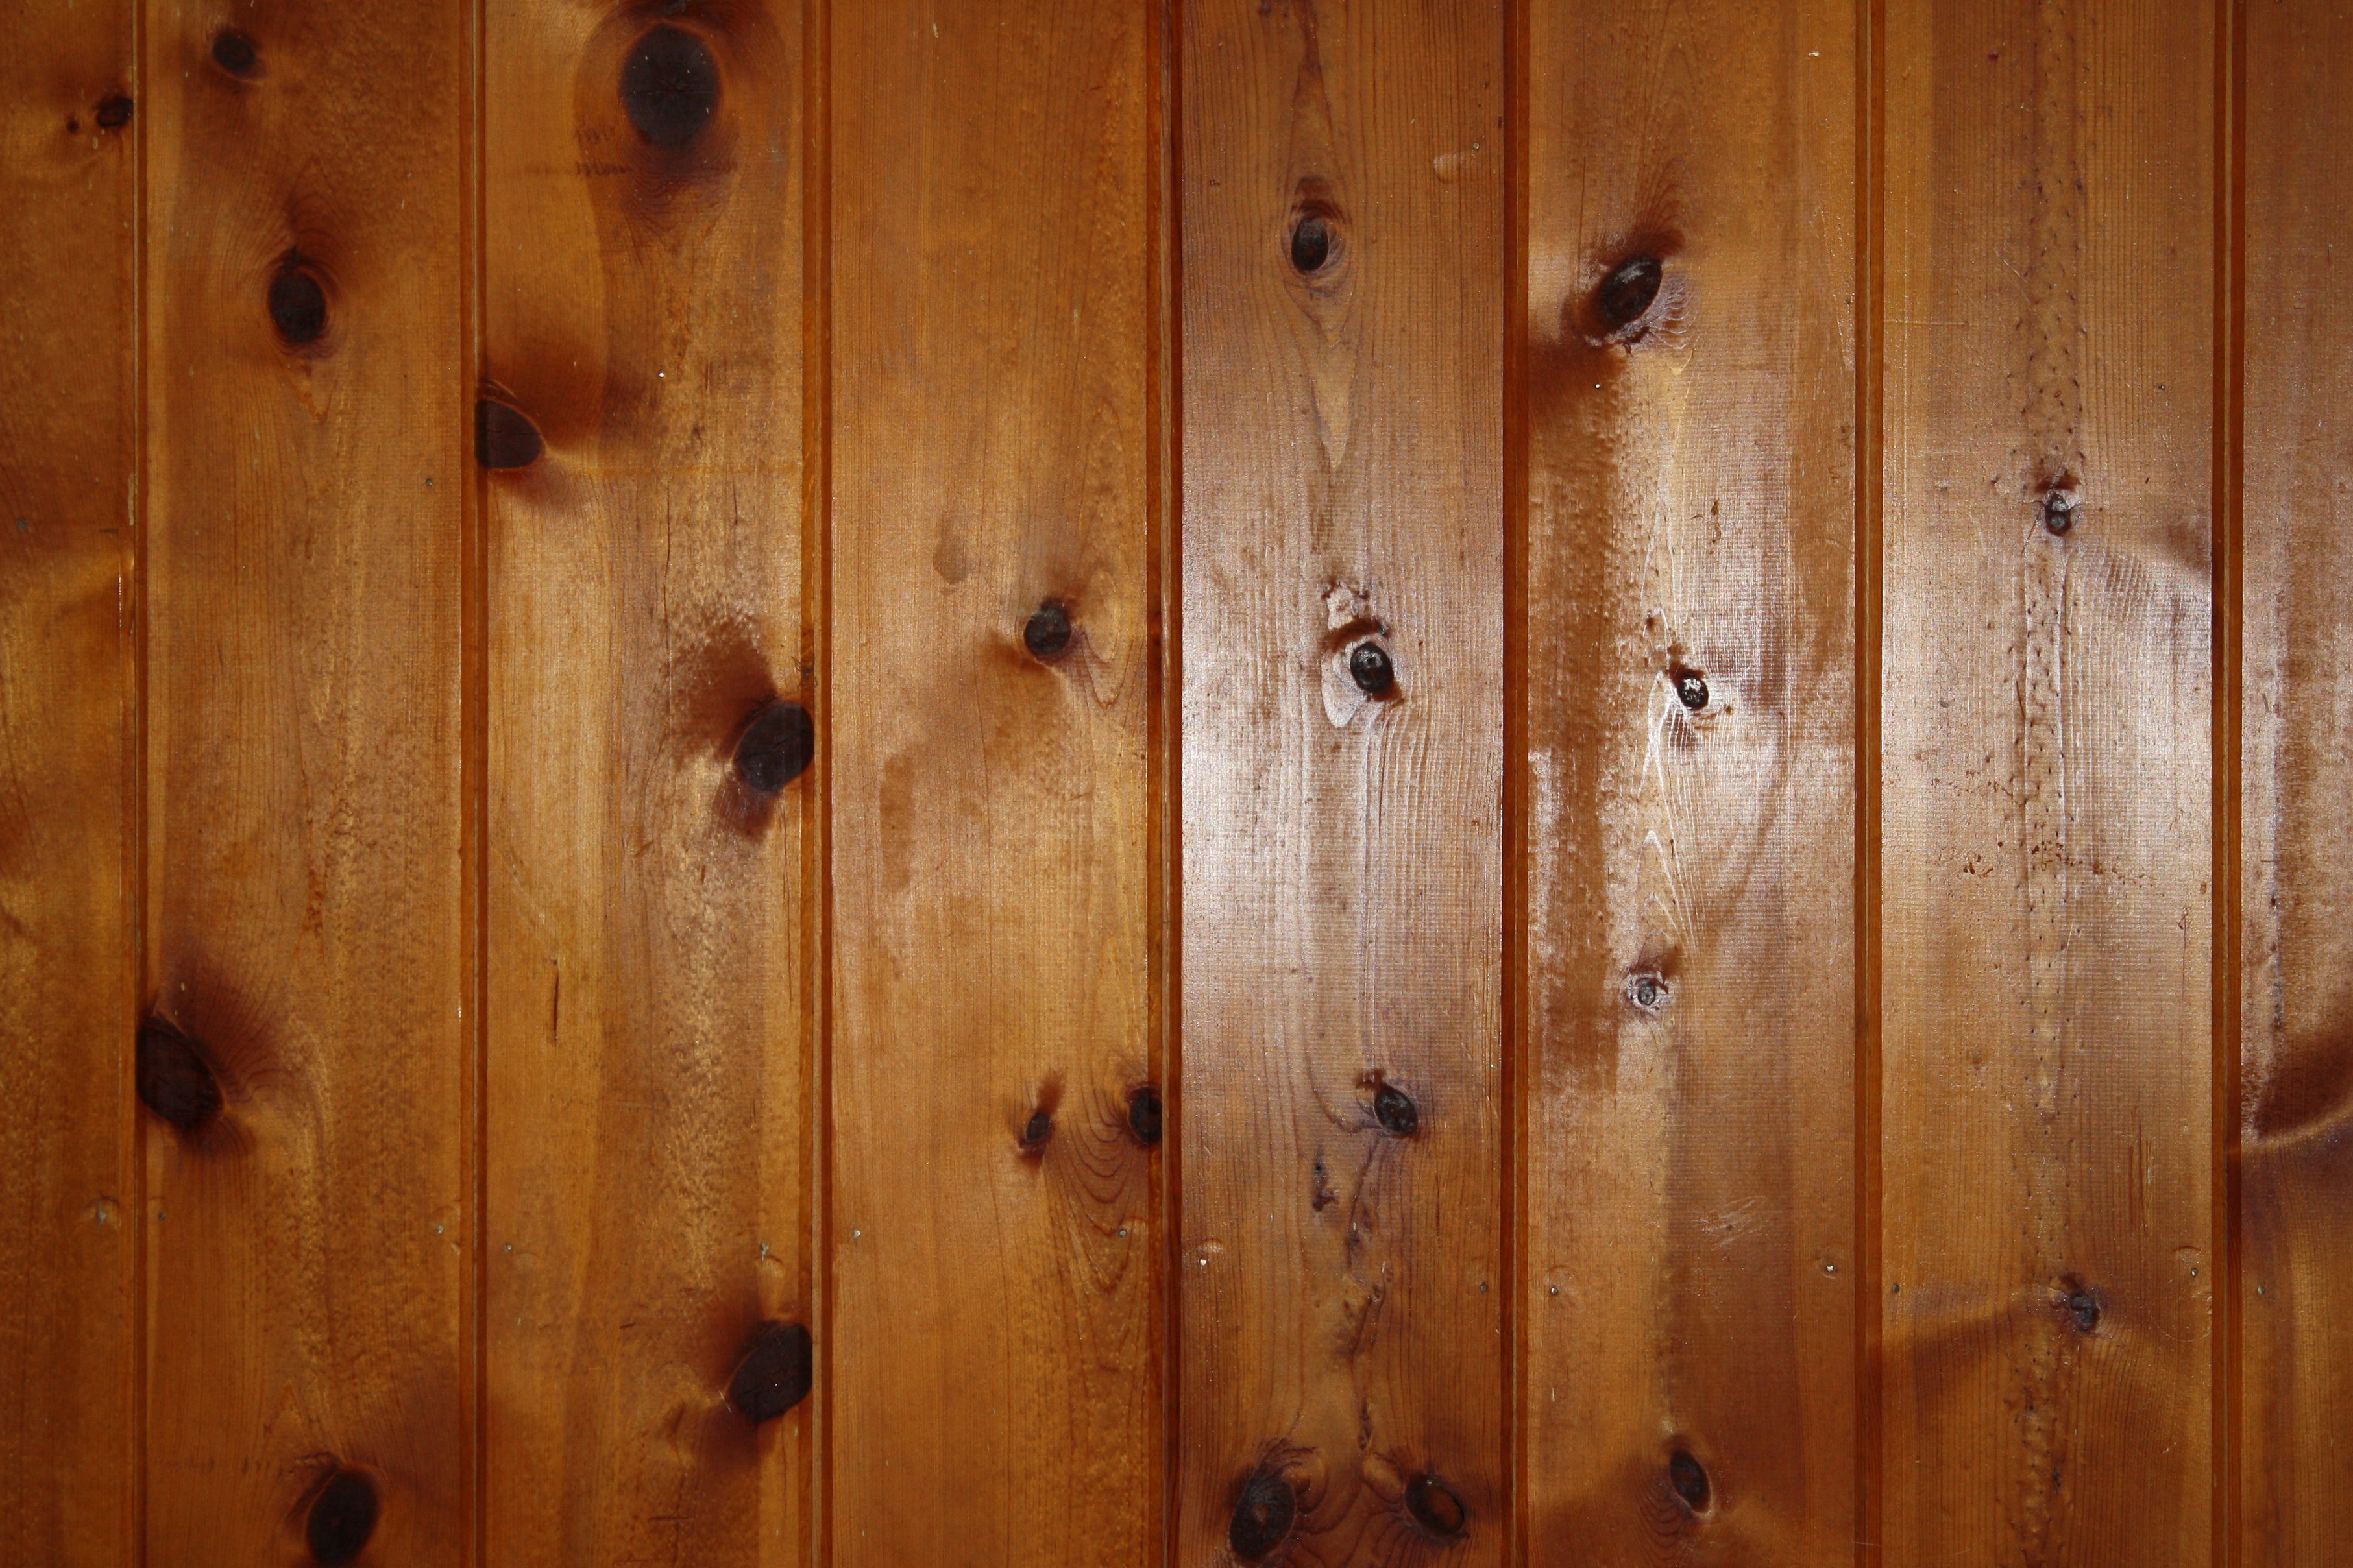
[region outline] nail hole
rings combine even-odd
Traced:
[[[728,1404],[754,1426],[778,1417],[796,1406],[807,1394],[813,1380],[813,1346],[809,1331],[801,1324],[769,1321],[759,1327],[731,1375],[727,1391]]]
[[[298,252],[288,252],[268,290],[268,312],[280,338],[287,345],[300,347],[313,343],[322,336],[327,327],[328,305],[322,286]]]
[[[1419,1129],[1419,1109],[1411,1098],[1394,1085],[1384,1082],[1377,1087],[1374,1096],[1374,1112],[1377,1122],[1387,1133],[1400,1138],[1411,1137]]]
[[[1067,649],[1072,636],[1072,624],[1066,606],[1053,601],[1046,601],[1029,617],[1023,631],[1024,644],[1031,655],[1041,662],[1051,662]]]
[[[1325,265],[1329,258],[1332,236],[1326,219],[1321,215],[1311,212],[1301,216],[1292,233],[1290,247],[1291,260],[1295,269],[1303,275],[1314,274]]]
[[[1622,329],[1641,319],[1650,309],[1660,291],[1663,277],[1662,264],[1656,258],[1645,257],[1629,260],[1611,272],[1598,287],[1594,299],[1596,311],[1600,320],[1611,330]]]
[[[211,58],[219,68],[235,77],[248,78],[254,74],[259,63],[258,47],[248,35],[234,29],[224,29],[215,36],[211,47]]]
[[[1298,1500],[1290,1481],[1278,1470],[1261,1467],[1250,1474],[1242,1486],[1230,1520],[1228,1541],[1234,1558],[1245,1563],[1260,1563],[1272,1554],[1289,1538],[1296,1520]]]
[[[185,1035],[164,1019],[153,1018],[141,1025],[135,1044],[135,1088],[138,1098],[154,1115],[184,1132],[193,1131],[213,1120],[222,1110],[223,1098],[217,1078],[201,1049]]]
[[[1161,1142],[1163,1111],[1161,1097],[1155,1086],[1147,1084],[1137,1087],[1131,1094],[1128,1108],[1128,1121],[1131,1131],[1137,1141],[1145,1147],[1155,1147]]]
[[[645,141],[673,152],[693,142],[714,113],[719,95],[719,72],[706,45],[693,34],[666,24],[651,28],[633,47],[623,68],[620,90],[628,118]]]
[[[1704,1513],[1710,1506],[1712,1492],[1710,1479],[1705,1469],[1697,1459],[1687,1451],[1679,1448],[1671,1455],[1669,1465],[1671,1483],[1675,1493],[1693,1513]]]
[[[1376,697],[1387,695],[1396,684],[1393,663],[1387,650],[1375,642],[1367,641],[1360,644],[1351,652],[1348,662],[1349,673],[1356,685],[1366,694]]]
[[[321,1489],[309,1511],[305,1531],[306,1542],[314,1562],[331,1568],[354,1561],[367,1546],[378,1521],[379,1504],[375,1488],[366,1476],[357,1470],[339,1468]]]
[[[1707,707],[1710,695],[1706,679],[1695,671],[1679,670],[1673,674],[1674,688],[1679,700],[1687,710],[1696,712]]]
[[[733,766],[745,785],[761,795],[774,796],[808,768],[814,753],[814,726],[809,711],[797,702],[778,699],[760,710],[746,726],[734,751]]]
[[[1668,999],[1669,988],[1662,977],[1651,972],[1641,972],[1630,976],[1626,984],[1626,994],[1630,1002],[1645,1012],[1655,1013],[1662,1009]]]
[[[486,469],[511,469],[527,467],[540,457],[543,449],[543,438],[534,423],[519,410],[495,399],[479,398],[476,410],[476,452],[479,464]]]
[[[1444,1480],[1434,1475],[1425,1473],[1415,1477],[1406,1484],[1405,1507],[1417,1524],[1429,1534],[1440,1539],[1451,1539],[1461,1534],[1467,1522],[1467,1510],[1461,1499]]]
[[[132,117],[134,107],[133,100],[125,95],[116,94],[102,100],[97,108],[95,115],[96,123],[102,129],[116,130],[127,124]]]

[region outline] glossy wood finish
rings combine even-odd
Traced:
[[[829,605],[833,1116],[826,1258],[832,1295],[829,1562],[887,1568],[911,1563],[1099,1563],[1148,1561],[1157,1532],[1159,1227],[1152,1202],[1155,1152],[1134,1134],[1129,1097],[1155,1079],[1150,1022],[1154,523],[1148,478],[1152,247],[1150,12],[1140,5],[888,2],[833,8],[830,63],[832,450]]]
[[[138,1492],[135,1407],[139,1175],[130,1079],[136,978],[138,658],[133,488],[137,113],[132,6],[22,0],[0,8],[10,44],[0,70],[0,275],[10,279],[0,315],[0,352],[11,372],[0,384],[0,1079],[12,1110],[0,1124],[0,1561],[108,1568],[135,1560]]]
[[[1624,5],[1604,19],[1537,7],[1528,42],[1527,492],[1519,655],[1525,717],[1524,1170],[1522,1468],[1531,1564],[1653,1562],[1693,1552],[1744,1562],[1831,1563],[1854,1540],[1854,450],[1855,11],[1852,4]]]
[[[1885,1561],[2189,1563],[2211,1561],[2214,1297],[2223,1254],[2211,1223],[2211,596],[2217,13],[2208,4],[1975,4],[1890,0],[1886,12],[1883,1270]]]
[[[501,0],[485,10],[483,395],[501,405],[481,470],[488,541],[489,1014],[484,1142],[487,1427],[483,1547],[487,1563],[781,1564],[807,1561],[812,1404],[757,1424],[727,1398],[732,1374],[765,1324],[812,1321],[814,773],[789,778],[736,760],[754,720],[779,700],[814,703],[813,639],[804,605],[803,14],[790,0],[671,15]]]
[[[1175,1561],[1220,1562],[1220,1552],[1302,1563],[1504,1561],[1507,1546],[1502,970],[1504,173],[1506,100],[1504,12],[1493,5],[1276,5],[1225,0],[1187,8],[1182,50],[1184,488],[1181,1448]],[[1382,650],[1390,680],[1359,683],[1352,663],[1365,647]]]
[[[149,603],[146,845],[148,1005],[202,1047],[224,1092],[221,1116],[192,1132],[148,1120],[146,1561],[193,1567],[283,1559],[303,1547],[322,1490],[339,1466],[361,1473],[379,1511],[365,1537],[375,1560],[437,1568],[467,1561],[470,1543],[473,939],[465,714],[467,536],[466,156],[470,99],[460,5],[329,13],[281,3],[238,9],[233,30],[211,9],[152,6],[144,26],[147,166],[144,322]]]
[[[2353,840],[2343,816],[2353,715],[2353,627],[2348,627],[2343,586],[2353,575],[2353,540],[2348,536],[2348,409],[2353,409],[2353,326],[2341,304],[2339,256],[2352,229],[2353,118],[2335,85],[2353,60],[2353,16],[2316,0],[2246,8],[2245,80],[2243,143],[2244,350],[2244,637],[2241,805],[2243,910],[2240,1226],[2239,1562],[2265,1568],[2312,1568],[2341,1560],[2353,1528],[2353,1447],[2344,1439],[2344,1413],[2353,1406],[2353,1020],[2347,1015],[2348,961],[2353,961]]]

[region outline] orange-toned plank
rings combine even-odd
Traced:
[[[833,9],[830,69],[832,182],[831,885],[833,892],[832,1180],[826,1256],[833,1275],[830,1536],[842,1568],[930,1563],[1121,1563],[1148,1562],[1158,1530],[1157,1259],[1148,1144],[1131,1127],[1130,1097],[1149,1081],[1151,717],[1156,689],[1149,599],[1150,6],[1132,4],[881,0]]]
[[[2244,626],[2242,707],[2242,1098],[2239,1290],[2241,1562],[2247,1568],[2318,1568],[2344,1561],[2353,1531],[2353,1446],[2345,1434],[2353,1398],[2353,840],[2343,808],[2353,782],[2353,635],[2344,606],[2353,577],[2353,317],[2345,304],[2340,257],[2353,226],[2353,116],[2340,85],[2353,62],[2353,15],[2318,0],[2246,7],[2245,68]]]
[[[148,1121],[148,1562],[189,1567],[295,1559],[311,1546],[426,1567],[465,1562],[470,1542],[470,1144],[473,971],[465,725],[467,30],[459,0],[406,7],[318,7],[270,0],[229,10],[155,5],[145,24],[149,166],[145,332],[150,537],[147,1001],[158,1028],[142,1040]]]
[[[0,386],[0,1079],[15,1109],[0,1124],[0,1561],[82,1568],[129,1563],[134,1552],[136,1172],[132,1099],[133,773],[137,709],[132,521],[135,125],[132,6],[17,0],[0,10],[10,45],[0,70],[0,356],[12,369]]]
[[[487,9],[483,463],[490,574],[490,1012],[486,1168],[487,1561],[575,1568],[661,1561],[776,1568],[807,1562],[811,1292],[807,851],[818,775],[808,771],[812,673],[803,601],[802,13],[795,0],[650,11],[498,0]],[[779,1355],[765,1395],[748,1399],[734,1376],[756,1343]]]
[[[1503,1562],[1506,1544],[1502,915],[1505,27],[1501,6],[1482,2],[1267,5],[1219,0],[1187,9],[1181,66],[1184,348],[1183,712],[1182,1448],[1176,1538],[1179,1562]]]
[[[1531,1563],[1642,1563],[1691,1553],[1746,1562],[1836,1563],[1854,1539],[1853,866],[1853,345],[1856,7],[1843,0],[1619,5],[1602,16],[1534,7],[1528,56],[1527,506],[1525,587],[1526,917],[1523,1409]]]
[[[1883,1112],[1884,1561],[1892,1565],[1967,1563],[2203,1564],[2211,1548],[2212,1298],[2220,1262],[2211,1224],[2211,569],[2216,7],[2171,0],[1890,0],[1886,7]]]

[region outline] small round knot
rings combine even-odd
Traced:
[[[1669,988],[1662,977],[1652,972],[1643,971],[1630,976],[1625,988],[1628,1000],[1638,1008],[1649,1014],[1662,1011],[1669,998]]]
[[[1411,1097],[1392,1084],[1383,1082],[1377,1087],[1373,1098],[1373,1107],[1376,1121],[1384,1131],[1394,1137],[1406,1138],[1413,1136],[1419,1129],[1419,1108]]]
[[[1708,706],[1710,696],[1709,688],[1704,677],[1695,671],[1681,670],[1674,675],[1674,688],[1679,700],[1687,710],[1697,712]]]
[[[684,148],[697,139],[716,110],[720,88],[719,70],[706,45],[695,34],[665,23],[651,28],[636,42],[624,65],[619,90],[628,120],[645,142],[671,152]]]
[[[231,28],[219,31],[213,38],[210,53],[215,64],[235,78],[250,79],[259,67],[258,48],[253,39],[243,32]]]
[[[1073,634],[1073,626],[1066,605],[1050,600],[1042,604],[1029,617],[1023,631],[1023,642],[1031,656],[1042,663],[1051,663],[1067,650]]]
[[[1157,1146],[1162,1139],[1163,1105],[1160,1094],[1155,1085],[1144,1084],[1132,1090],[1128,1104],[1128,1125],[1133,1135],[1138,1142],[1147,1148]]]
[[[183,1132],[192,1132],[215,1119],[222,1110],[224,1099],[216,1074],[201,1048],[189,1037],[163,1018],[150,1018],[140,1026],[135,1043],[135,1091],[142,1103],[154,1115]]]
[[[734,769],[745,786],[762,796],[774,796],[807,770],[814,756],[814,722],[807,709],[798,703],[778,698],[760,710],[748,722],[733,754]]]
[[[1348,668],[1351,678],[1360,690],[1371,697],[1384,697],[1393,689],[1395,683],[1394,665],[1388,651],[1378,644],[1370,640],[1357,644],[1349,656]]]
[[[801,1402],[813,1382],[813,1347],[811,1334],[804,1325],[771,1320],[757,1327],[729,1378],[727,1402],[744,1419],[756,1426],[779,1417]]]
[[[1311,212],[1301,216],[1293,230],[1290,241],[1290,258],[1294,269],[1303,275],[1313,275],[1326,266],[1331,251],[1332,234],[1326,218],[1321,214]]]
[[[476,410],[476,453],[478,463],[486,469],[498,470],[525,468],[536,460],[543,450],[543,441],[534,423],[522,412],[503,402],[486,397],[478,399]]]
[[[1280,1470],[1262,1465],[1244,1479],[1229,1525],[1229,1546],[1234,1557],[1242,1563],[1260,1563],[1273,1554],[1291,1535],[1297,1517],[1297,1496],[1290,1481]]]
[[[2055,535],[2063,535],[2072,531],[2079,503],[2078,500],[2070,490],[2054,489],[2044,495],[2042,509],[2042,521],[2047,531]]]
[[[103,99],[97,107],[94,117],[98,127],[106,130],[117,130],[128,124],[134,113],[134,101],[130,96],[118,93]]]
[[[1636,322],[1649,311],[1660,290],[1664,274],[1661,261],[1653,258],[1643,257],[1628,260],[1610,272],[1596,289],[1593,300],[1596,316],[1611,331],[1620,330]]]
[[[2097,1299],[2090,1290],[2079,1288],[2071,1292],[2065,1299],[2066,1309],[2079,1331],[2088,1333],[2095,1330],[2102,1317],[2102,1308]]]
[[[357,1559],[368,1544],[379,1518],[379,1502],[374,1484],[364,1472],[341,1466],[332,1473],[312,1501],[305,1523],[305,1542],[314,1561],[327,1568],[338,1568]]]
[[[1403,1499],[1408,1512],[1420,1530],[1439,1540],[1451,1540],[1461,1535],[1468,1522],[1468,1508],[1451,1486],[1437,1475],[1424,1472],[1412,1478],[1407,1484]]]
[[[1679,1448],[1672,1453],[1669,1461],[1669,1479],[1674,1493],[1694,1514],[1704,1513],[1708,1510],[1712,1498],[1712,1482],[1704,1467],[1688,1451]]]
[[[1023,1152],[1033,1155],[1042,1152],[1053,1135],[1054,1124],[1052,1111],[1041,1107],[1034,1110],[1025,1124],[1019,1139],[1019,1144]]]

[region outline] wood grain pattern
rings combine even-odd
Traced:
[[[2344,305],[2339,258],[2353,218],[2353,122],[2339,84],[2353,60],[2353,19],[2338,5],[2297,1],[2247,7],[2245,143],[2244,619],[2242,717],[2242,1045],[2240,1321],[2240,1561],[2249,1568],[2316,1568],[2342,1560],[2353,1524],[2353,1445],[2345,1441],[2345,1415],[2353,1400],[2353,840],[2342,816],[2353,723],[2353,631],[2344,616],[2345,585],[2353,580],[2348,409],[2353,409],[2353,321]]]
[[[1888,5],[1884,756],[1884,1551],[1887,1563],[2205,1563],[2210,1555],[2212,1310],[2221,1239],[2211,1234],[2211,596],[2216,11],[2207,4],[1892,1]]]
[[[1532,1563],[1839,1561],[1853,1538],[1853,411],[1855,9],[1850,3],[1618,6],[1604,19],[1536,7],[1528,47],[1527,501],[1524,653],[1526,856],[1523,1463]]]
[[[810,705],[816,688],[804,602],[801,8],[788,0],[655,12],[500,0],[486,15],[484,395],[516,411],[484,477],[490,559],[490,1020],[487,1126],[487,1562],[528,1564],[796,1564],[809,1561],[810,1404],[760,1421],[728,1396],[734,1370],[765,1323],[812,1323],[809,844],[819,775],[736,761],[754,720],[779,700]]]
[[[1128,1096],[1149,1080],[1151,721],[1154,701],[1147,412],[1152,249],[1147,6],[881,0],[832,12],[832,607],[833,1173],[828,1253],[833,1304],[830,1535],[835,1563],[1107,1563],[1147,1561],[1158,1531],[1157,1254],[1148,1148],[1131,1131]]]
[[[462,683],[466,566],[466,45],[459,4],[324,11],[269,0],[235,13],[159,5],[147,16],[149,491],[151,495],[147,1003],[203,1051],[226,1100],[219,1118],[192,1131],[148,1121],[148,1561],[188,1567],[292,1559],[313,1541],[314,1510],[338,1467],[358,1471],[378,1515],[364,1531],[356,1504],[323,1539],[332,1551],[364,1539],[371,1560],[432,1566],[464,1562],[471,1538],[470,1291],[472,936]]]
[[[1501,1563],[1507,1550],[1501,949],[1504,21],[1493,4],[1214,4],[1187,7],[1181,56],[1184,347],[1182,1413],[1176,1561]],[[1351,672],[1365,647],[1385,658],[1366,690]]]
[[[135,984],[135,773],[138,696],[132,489],[137,425],[133,389],[136,115],[132,6],[18,0],[0,9],[9,47],[0,63],[0,352],[11,373],[0,382],[0,1077],[11,1110],[0,1122],[0,1562],[101,1568],[132,1562],[138,1513],[135,1410],[138,1175],[130,1061]]]

